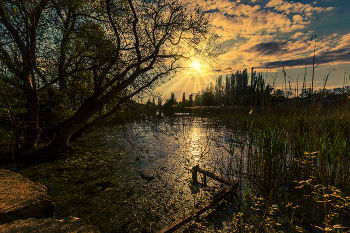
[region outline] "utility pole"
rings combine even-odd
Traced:
[[[311,42],[314,38],[315,44],[314,48],[313,63],[313,69],[312,78],[312,82],[311,95],[313,95],[313,87],[314,79],[314,75],[315,65],[314,67],[315,57],[316,43],[316,35],[313,35],[311,38]]]

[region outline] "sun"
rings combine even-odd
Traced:
[[[203,71],[203,66],[199,61],[196,60],[192,61],[191,66],[191,67],[195,72],[199,72]]]

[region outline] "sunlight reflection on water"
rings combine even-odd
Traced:
[[[166,185],[166,189],[161,191],[161,196],[153,196],[157,200],[164,198],[170,201],[165,204],[169,206],[167,211],[171,211],[169,204],[171,200],[180,204],[181,208],[177,213],[174,213],[174,219],[181,217],[186,209],[190,209],[192,205],[189,200],[193,199],[193,192],[188,184],[191,179],[191,174],[189,169],[198,164],[203,168],[214,171],[223,177],[227,172],[227,167],[230,157],[225,148],[229,148],[230,143],[239,141],[223,126],[218,126],[214,127],[207,122],[207,118],[179,118],[174,121],[159,121],[153,124],[149,122],[148,124],[137,123],[129,125],[126,129],[126,140],[132,143],[128,146],[129,154],[133,153],[136,160],[133,164],[144,179],[151,179],[152,182]],[[110,135],[118,135],[117,131],[111,131],[106,138],[110,140],[114,137]],[[219,185],[215,181],[209,180],[207,185],[212,186]],[[149,193],[154,193],[150,189]],[[170,223],[165,218],[164,221]]]
[[[203,168],[214,171],[219,175],[224,176],[230,156],[224,147],[228,148],[230,143],[237,140],[224,126],[211,125],[207,118],[178,117],[172,120],[167,118],[151,120],[147,122],[137,122],[121,126],[112,126],[107,129],[93,132],[93,139],[82,139],[81,143],[88,144],[81,152],[71,155],[69,163],[63,158],[52,163],[44,164],[22,172],[33,180],[38,180],[46,185],[57,206],[56,217],[63,218],[70,215],[83,218],[90,223],[99,227],[101,232],[130,232],[137,228],[153,232],[182,217],[193,208],[194,200],[206,195],[202,189],[195,191],[191,187],[191,174],[189,169],[198,164]],[[230,222],[228,211],[219,225],[209,224],[207,228],[214,232]],[[219,184],[212,180],[208,180],[208,186],[216,186]],[[48,169],[43,177],[42,172],[43,168]]]
[[[199,160],[200,150],[199,145],[200,147],[199,143],[198,132],[197,133],[198,129],[199,128],[192,128],[191,131],[191,153],[194,157],[194,160],[197,161]]]

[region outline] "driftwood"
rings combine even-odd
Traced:
[[[234,189],[237,189],[238,187],[238,182],[233,182],[222,178],[211,172],[204,170],[198,167],[200,166],[198,165],[192,168],[192,179],[194,183],[197,183],[197,174],[198,172],[203,174],[204,176],[204,185],[206,185],[206,176],[211,177],[211,178],[229,186],[234,186]]]
[[[221,190],[215,195],[213,196],[213,200],[201,205],[195,209],[192,213],[187,215],[183,218],[175,221],[171,224],[159,231],[158,233],[169,233],[173,232],[177,230],[187,223],[191,221],[192,219],[197,217],[204,212],[209,209],[222,200],[226,198],[230,198],[232,200],[234,193],[234,192],[238,187],[238,182],[232,182],[228,180],[226,180],[218,176],[211,172],[200,169],[198,165],[192,168],[192,175],[193,183],[197,183],[197,174],[198,172],[203,174],[204,176],[204,183],[206,186],[206,176],[207,176],[229,186],[228,188],[225,188]]]

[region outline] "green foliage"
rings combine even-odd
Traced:
[[[178,103],[174,95],[174,93],[171,93],[171,97],[164,103],[163,108],[166,114],[169,115],[173,115],[175,113],[175,109],[181,106],[178,105]]]
[[[12,108],[12,112],[15,114],[24,114],[28,111],[24,108],[16,109],[17,108],[13,109]],[[4,117],[3,115],[7,114],[7,110],[4,108],[0,108],[0,118]]]

